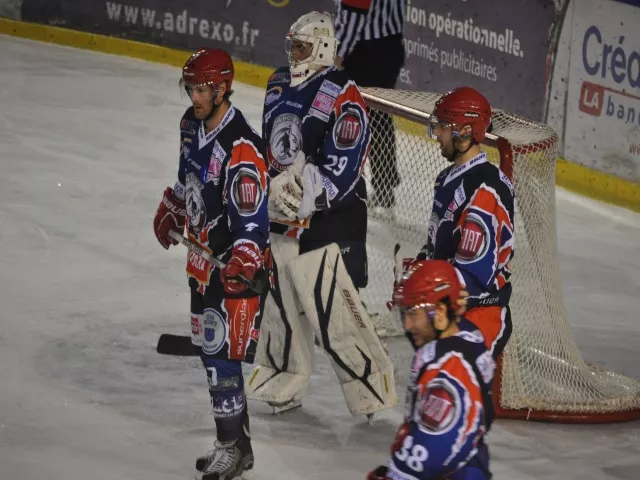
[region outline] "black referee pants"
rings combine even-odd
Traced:
[[[393,35],[379,39],[365,40],[358,42],[352,52],[343,59],[344,68],[353,80],[361,87],[375,87],[393,89],[405,60],[405,54],[402,35]],[[395,137],[395,128],[391,116],[380,111],[369,109],[372,132],[370,150],[371,181],[374,192],[372,200],[373,204],[388,208],[394,206],[395,202],[394,188],[400,183],[397,167]]]

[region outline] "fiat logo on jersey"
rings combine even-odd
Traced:
[[[362,132],[362,119],[360,113],[354,110],[347,110],[339,116],[334,127],[333,136],[337,148],[342,149],[347,149],[356,145],[360,139]]]
[[[456,259],[462,263],[468,263],[483,257],[486,253],[489,247],[488,234],[488,230],[484,222],[481,217],[474,213],[468,213],[461,231],[461,237],[456,254]]]
[[[241,168],[235,178],[233,184],[233,201],[240,215],[247,216],[254,214],[260,206],[264,195],[257,172],[245,168]]]
[[[459,415],[458,410],[458,402],[456,402],[456,395],[449,386],[442,382],[435,380],[431,383],[432,386],[425,392],[423,401],[420,410],[420,420],[419,425],[421,429],[431,432],[444,432],[450,429],[454,425],[456,420]]]

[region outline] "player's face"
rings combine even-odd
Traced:
[[[304,42],[294,39],[289,39],[286,46],[286,50],[289,56],[290,62],[301,62],[308,58],[312,54],[313,44]]]
[[[403,320],[405,330],[412,335],[415,345],[419,347],[435,339],[435,331],[429,316],[434,316],[435,310],[434,308],[429,309],[425,307],[423,308],[417,308],[405,311]]]
[[[446,158],[451,158],[455,151],[453,141],[453,128],[451,125],[444,123],[435,123],[434,128],[434,135],[440,145],[442,157],[443,156]]]
[[[213,87],[210,85],[199,85],[201,86],[187,87],[188,92],[194,109],[194,113],[197,119],[202,120],[206,118],[210,114],[213,107],[214,91]]]
[[[440,303],[436,305],[427,306],[405,311],[403,319],[405,330],[411,334],[416,346],[420,347],[436,339],[436,328],[440,331],[446,330],[449,325],[449,320],[447,314],[447,308],[445,304]]]

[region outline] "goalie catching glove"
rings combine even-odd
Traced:
[[[231,257],[225,268],[220,270],[220,278],[224,285],[225,292],[231,294],[238,294],[243,292],[248,289],[248,286],[238,280],[240,274],[247,279],[253,281],[256,274],[263,266],[263,256],[256,244],[249,242],[236,244],[233,248]]]
[[[163,196],[154,218],[154,232],[160,244],[166,249],[171,245],[178,245],[177,241],[169,237],[169,231],[175,231],[181,235],[184,233],[186,221],[186,206],[184,201],[177,198],[172,188],[168,186],[164,192]]]
[[[323,184],[323,178],[317,166],[312,163],[307,163],[301,150],[292,165],[273,179],[270,186],[269,205],[269,217],[275,221],[279,219],[287,221],[293,221],[310,217],[316,210],[324,210],[330,208],[329,198],[326,189]]]

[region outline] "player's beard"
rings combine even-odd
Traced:
[[[221,104],[215,105],[215,99],[212,99],[209,104],[210,108],[209,113],[203,116],[202,117],[202,113],[198,114],[195,110],[195,105],[194,108],[194,112],[199,121],[200,120],[206,123],[210,119],[214,116],[217,111],[224,102],[224,100],[219,103]],[[203,104],[198,105],[200,112],[204,112],[207,107]]]
[[[455,148],[455,145],[451,144],[451,148],[448,152],[445,148],[444,145],[440,144],[441,150],[441,154],[448,162],[453,163],[460,152]]]
[[[205,106],[201,104],[199,105],[194,105],[194,114],[198,120],[205,120],[208,115],[209,114],[204,114],[207,110]]]

